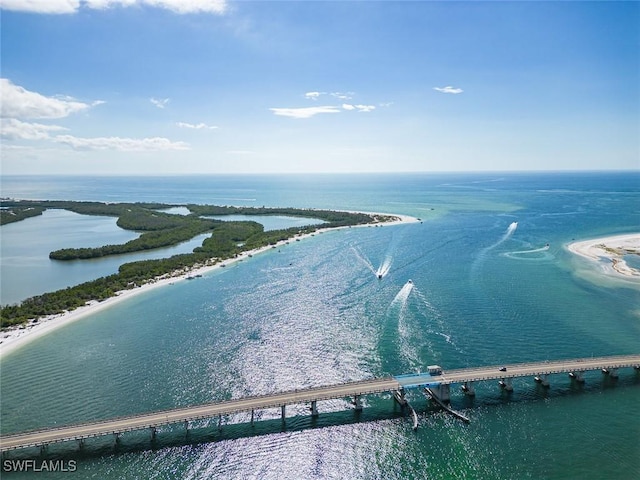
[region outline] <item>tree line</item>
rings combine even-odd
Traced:
[[[313,232],[319,227],[313,225],[266,231],[261,224],[251,221],[225,221],[200,218],[205,215],[282,215],[313,218],[326,221],[321,227],[328,228],[386,221],[394,217],[324,210],[254,207],[224,207],[205,205],[187,205],[191,215],[173,215],[158,211],[176,206],[156,203],[128,203],[110,204],[95,202],[17,201],[9,207],[28,209],[62,208],[87,215],[106,215],[118,217],[118,225],[124,228],[143,232],[140,237],[124,244],[82,249],[63,249],[50,254],[50,258],[78,259],[138,251],[170,245],[184,241],[211,230],[211,235],[193,253],[176,255],[169,258],[131,262],[121,265],[117,273],[71,287],[29,298],[17,305],[0,306],[0,329],[43,316],[62,313],[84,305],[90,301],[101,301],[113,296],[119,291],[130,289],[155,280],[160,277],[171,276],[199,265],[210,264],[235,257],[242,252],[274,244],[300,234]]]

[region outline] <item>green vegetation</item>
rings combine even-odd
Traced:
[[[279,215],[322,219],[327,223],[322,227],[334,227],[372,223],[374,220],[371,215],[360,213],[356,213],[326,210],[284,208],[248,207],[213,206],[211,205],[196,205],[190,204],[186,207],[194,214],[200,216],[243,215]],[[388,221],[393,217],[387,216],[381,216],[377,221]]]
[[[41,215],[45,209],[42,207],[9,207],[7,208],[0,209],[0,225],[6,224],[23,220],[27,218]]]
[[[148,203],[126,203],[110,204],[95,202],[26,201],[3,201],[3,206],[13,211],[38,212],[26,215],[21,218],[39,214],[47,208],[61,208],[83,214],[117,216],[117,224],[122,228],[143,232],[138,239],[119,245],[108,245],[96,248],[66,249],[51,252],[50,258],[63,260],[91,258],[139,251],[172,245],[188,240],[199,234],[210,231],[212,235],[190,254],[175,255],[165,259],[138,261],[121,265],[117,274],[107,276],[75,286],[26,299],[19,305],[8,305],[0,307],[0,328],[23,323],[30,319],[64,312],[84,305],[90,301],[100,301],[114,296],[116,292],[133,288],[149,282],[183,273],[196,266],[208,265],[237,256],[241,252],[277,243],[303,233],[314,232],[319,226],[314,225],[265,232],[261,224],[250,221],[237,221],[231,222],[202,218],[206,215],[281,215],[316,218],[325,221],[321,228],[327,228],[390,221],[395,217],[322,210],[283,208],[225,207],[202,205],[188,205],[191,215],[173,215],[157,211],[176,206],[172,205]]]

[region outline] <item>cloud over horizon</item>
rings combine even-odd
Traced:
[[[185,122],[177,122],[176,125],[181,128],[195,129],[199,130],[204,129],[208,129],[213,130],[219,128],[216,126],[210,126],[204,123],[193,124]]]
[[[131,138],[111,137],[81,138],[68,135],[59,135],[52,139],[54,142],[67,145],[79,150],[111,150],[137,152],[150,151],[175,150],[190,150],[189,144],[180,141],[176,142],[172,142],[166,138],[157,137],[138,139]]]
[[[63,131],[68,129],[55,125],[48,125],[36,123],[23,122],[17,119],[11,118],[2,118],[0,121],[0,136],[5,139],[10,140],[45,140],[50,138],[49,132],[58,131]]]
[[[353,104],[347,103],[343,103],[339,106],[333,105],[328,105],[312,107],[280,108],[269,108],[276,115],[294,118],[310,118],[318,114],[327,113],[338,113],[346,111],[370,112],[376,109],[376,105]],[[356,94],[353,92],[332,92],[310,91],[304,94],[304,97],[309,100],[316,101],[322,96],[326,96],[344,100],[350,99]],[[380,104],[380,106],[387,106],[391,104]]]
[[[71,135],[60,135],[52,136],[52,132],[67,131],[67,127],[22,121],[32,119],[59,120],[70,116],[75,113],[83,112],[94,106],[104,104],[104,101],[95,101],[91,103],[82,102],[68,96],[55,96],[49,97],[26,89],[15,84],[6,78],[0,78],[0,112],[1,116],[0,127],[0,138],[11,141],[51,141],[55,143],[64,144],[76,149],[94,150],[141,151],[180,150],[191,149],[186,142],[173,142],[166,138],[156,137],[138,139],[132,138],[110,137],[82,138]],[[169,99],[159,101],[162,109]],[[202,128],[199,124],[190,127],[194,128]]]
[[[320,106],[316,107],[287,108],[270,108],[271,111],[276,115],[289,117],[294,118],[310,118],[318,114],[327,113],[338,113],[341,111],[338,107],[332,106]]]
[[[72,114],[86,110],[93,106],[105,103],[101,101],[97,101],[90,104],[79,101],[71,97],[48,97],[35,92],[30,91],[20,86],[13,84],[8,78],[0,78],[0,110],[2,118],[33,119],[58,119],[66,117]]]

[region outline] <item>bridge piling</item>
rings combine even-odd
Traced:
[[[281,416],[282,422],[285,422],[286,412],[286,405],[283,404],[281,407]]]
[[[511,378],[509,377],[505,377],[507,378],[502,378],[498,383],[502,389],[508,392],[512,392],[513,391],[513,387],[511,383]]]
[[[449,385],[465,385],[472,391],[471,382],[500,381],[510,386],[513,378],[538,376],[546,380],[546,375],[569,374],[574,383],[583,383],[585,373],[605,369],[610,372],[608,376],[616,375],[620,369],[635,368],[636,379],[640,374],[640,354],[602,357],[588,357],[575,359],[504,365],[493,365],[482,367],[472,367],[435,373],[421,373],[346,382],[335,385],[312,387],[260,396],[253,396],[162,411],[152,412],[83,424],[71,425],[5,435],[0,435],[0,452],[39,446],[44,454],[48,444],[105,436],[114,436],[117,451],[120,433],[184,423],[187,436],[189,433],[189,422],[218,417],[219,429],[222,415],[233,415],[239,412],[246,412],[258,410],[281,406],[283,425],[286,417],[285,405],[300,404],[309,404],[313,401],[335,399],[352,399],[357,413],[363,409],[362,396],[425,387],[433,388],[435,395],[448,400]]]
[[[438,398],[441,402],[449,402],[450,400],[450,385],[448,384],[441,384],[438,388],[436,392],[436,394]]]
[[[583,383],[585,382],[584,375],[584,371],[576,371],[574,372],[570,372],[569,375],[572,379],[579,383]]]
[[[403,408],[407,406],[408,403],[405,397],[405,392],[403,388],[402,388],[398,390],[393,390],[392,392],[394,400]]]
[[[535,381],[544,387],[549,387],[550,385],[548,379],[548,374],[540,374],[542,375],[535,376],[534,379]]]
[[[150,428],[151,436],[151,441],[152,443],[156,441],[156,433],[157,435],[156,427],[152,427]]]
[[[317,408],[317,402],[318,401],[314,400],[312,401],[311,402],[311,406],[310,408],[312,417],[316,417],[320,415],[319,414]]]
[[[473,382],[464,382],[464,383],[461,387],[462,391],[468,396],[475,396],[475,390],[473,386]]]

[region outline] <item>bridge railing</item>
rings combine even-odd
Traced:
[[[276,408],[281,406],[307,402],[315,400],[320,401],[336,399],[335,394],[331,394],[328,390],[338,387],[352,386],[356,388],[363,385],[383,383],[393,381],[392,377],[379,378],[350,381],[328,386],[309,387],[287,391],[248,396],[235,399],[230,399],[191,406],[179,407],[151,412],[113,417],[105,420],[99,420],[67,425],[47,427],[3,435],[2,440],[9,440],[27,435],[38,434],[60,430],[72,427],[83,428],[100,427],[104,425],[121,421],[131,421],[140,420],[147,417],[170,416],[174,417],[182,411],[186,414],[179,418],[151,421],[141,426],[123,427],[111,432],[100,432],[103,434],[133,431],[146,428],[153,428],[178,423],[202,420],[212,418],[211,413],[201,413],[190,415],[186,412],[201,408],[218,407],[224,411],[221,415],[231,415],[252,410],[252,408],[244,406],[233,406],[240,401],[252,401],[273,399],[273,401],[261,403],[257,408],[261,409]],[[389,389],[384,387],[374,387],[353,393],[357,394],[381,393]],[[68,438],[70,440],[77,440],[94,436],[94,434],[83,434]],[[349,396],[350,392],[344,395]],[[284,399],[289,396],[289,400]]]

